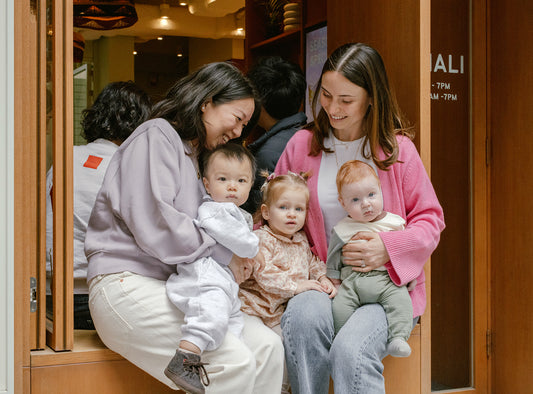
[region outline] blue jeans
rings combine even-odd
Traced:
[[[330,370],[334,383],[335,393],[343,394],[354,393],[372,394],[377,393],[385,393],[382,359],[386,356],[387,330],[387,322],[384,310],[379,304],[370,304],[360,307],[349,319],[335,338],[331,308],[331,301],[326,293],[308,291],[291,298],[281,321],[288,373],[293,394],[328,394]]]

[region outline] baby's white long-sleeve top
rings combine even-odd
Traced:
[[[203,202],[198,210],[198,215],[195,224],[206,231],[215,240],[233,252],[237,256],[245,258],[252,258],[256,256],[259,250],[259,238],[252,232],[253,226],[253,221],[251,215],[231,202],[215,202],[209,197],[205,197]]]

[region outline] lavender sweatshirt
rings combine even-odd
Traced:
[[[384,210],[399,215],[407,221],[406,230],[385,232],[379,234],[391,259],[385,266],[393,282],[400,287],[417,278],[416,288],[410,292],[415,317],[423,314],[426,304],[425,276],[423,269],[425,263],[438,245],[441,231],[445,228],[443,212],[429,178],[414,144],[407,137],[397,136],[399,147],[399,160],[386,171],[378,170],[378,174],[381,184],[384,202]],[[317,185],[322,155],[309,156],[312,133],[307,130],[300,130],[289,141],[276,166],[275,174],[285,174],[288,170],[298,173],[302,171],[311,171],[312,175],[308,181],[310,196],[308,215],[304,227],[313,251],[322,261],[326,261],[328,248],[324,226],[324,222],[318,199]],[[380,151],[379,157],[384,160],[385,154]],[[336,177],[336,173],[328,176]]]
[[[172,126],[165,119],[154,119],[141,124],[120,147],[111,160],[89,221],[85,243],[85,251],[88,261],[88,281],[96,275],[128,271],[166,281],[169,275],[176,272],[175,265],[192,262],[201,257],[212,256],[219,264],[228,265],[232,255],[230,251],[217,243],[206,233],[193,224],[205,190],[197,172],[197,160],[189,144],[185,144]]]

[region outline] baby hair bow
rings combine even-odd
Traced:
[[[272,173],[267,176],[265,181],[261,187],[260,191],[263,193],[265,189],[266,188],[268,183],[273,180],[276,176],[276,174],[274,173]]]
[[[286,172],[290,175],[298,177],[305,182],[306,182],[305,178],[300,174],[295,173],[291,171]]]

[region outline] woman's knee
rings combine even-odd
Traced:
[[[347,362],[354,363],[366,363],[374,361],[380,363],[386,354],[387,330],[388,329],[386,317],[383,308],[377,304],[363,306],[356,310],[339,332],[335,338],[331,347],[330,356],[333,364],[342,364]]]
[[[316,326],[321,327],[328,327],[333,325],[331,306],[331,301],[326,293],[311,290],[298,294],[289,301],[281,322],[283,332],[289,327],[286,326],[296,325],[300,327]]]

